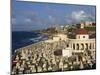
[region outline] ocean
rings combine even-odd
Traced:
[[[12,34],[12,53],[14,53],[15,49],[17,49],[28,45],[33,44],[40,41],[48,39],[49,38],[45,35],[35,32],[31,32],[19,31],[13,31]]]

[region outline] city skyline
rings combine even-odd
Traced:
[[[80,23],[82,21],[95,21],[96,16],[95,13],[96,15],[96,10],[95,6],[85,5],[80,5],[64,4],[48,3],[32,2],[26,2],[13,0],[12,3],[11,17],[12,31],[28,31],[37,29],[41,29],[50,27],[54,25],[62,25],[71,24]]]

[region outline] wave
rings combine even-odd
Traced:
[[[42,41],[48,39],[48,36],[35,32],[13,32],[12,35],[12,52],[13,54],[15,50],[22,47],[32,44],[36,43],[40,41]]]
[[[41,41],[49,39],[46,37],[47,36],[42,35],[41,36],[34,38],[29,39],[34,42],[38,42]]]

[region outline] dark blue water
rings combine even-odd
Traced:
[[[16,31],[12,32],[12,53],[14,53],[14,50],[28,45],[35,43],[40,41],[48,39],[47,38],[47,36],[41,34],[36,32],[27,32],[21,31],[15,32]]]

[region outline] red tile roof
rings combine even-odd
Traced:
[[[84,29],[78,29],[76,32],[76,34],[88,34],[88,30]]]

